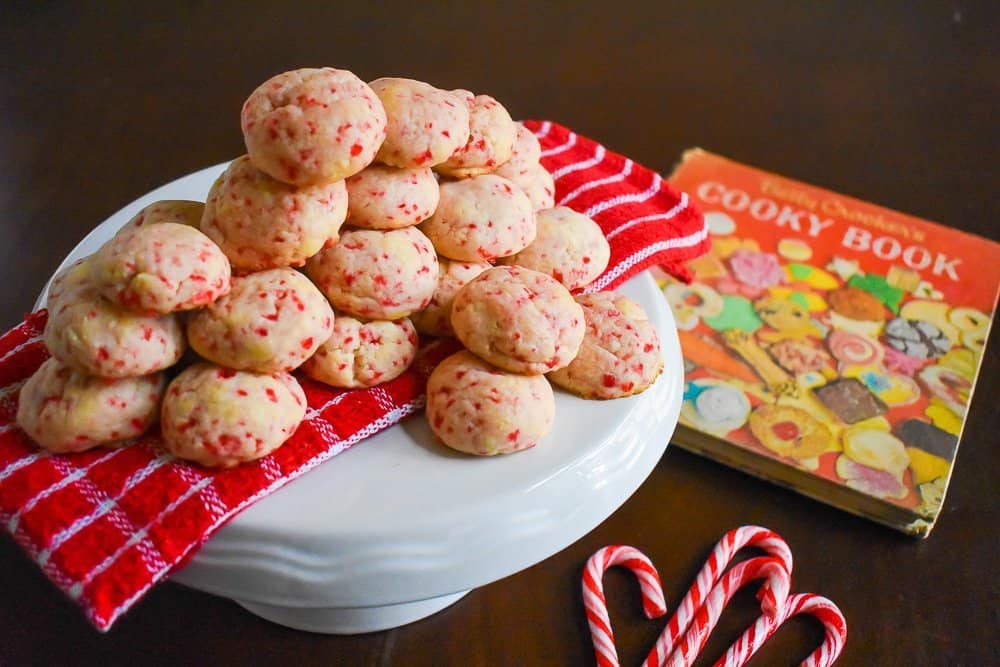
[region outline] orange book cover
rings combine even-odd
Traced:
[[[994,312],[1000,280],[1000,244],[723,158],[697,148],[687,151],[669,180],[703,211],[712,236],[712,252],[690,263],[695,282],[687,285],[656,274],[678,326],[685,362],[685,395],[676,442],[683,447],[792,488],[810,496],[915,535],[927,536],[941,509]]]

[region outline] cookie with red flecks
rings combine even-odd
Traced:
[[[528,247],[514,255],[500,259],[499,263],[521,266],[550,275],[572,291],[589,284],[605,270],[610,258],[610,248],[607,240],[598,224],[588,217],[567,207],[557,207],[536,212],[537,230],[536,238]]]
[[[545,373],[567,366],[577,355],[585,333],[584,311],[564,286],[548,275],[516,266],[498,266],[482,273],[460,289],[453,302],[451,322],[456,335],[466,348],[492,364],[510,372],[529,374]]]
[[[436,209],[439,201],[439,186],[431,168],[397,168],[376,164],[347,179],[348,207],[347,223],[352,226],[369,229],[395,229],[415,225],[430,217]]]
[[[157,421],[165,379],[160,373],[142,376],[115,379],[101,378],[80,373],[62,364],[56,358],[50,358],[30,377],[21,389],[16,422],[41,448],[54,453],[78,452],[139,436]]]
[[[205,204],[202,202],[186,200],[160,200],[148,205],[142,209],[117,231],[117,235],[127,234],[141,227],[166,222],[170,222],[200,228],[200,223],[203,216]]]
[[[335,320],[333,333],[302,366],[303,372],[311,378],[335,387],[349,388],[370,387],[392,380],[404,372],[412,363],[416,355],[418,344],[417,333],[409,319],[362,321],[343,315],[338,315]]]
[[[451,321],[452,304],[455,296],[464,285],[483,272],[491,268],[490,264],[483,262],[464,262],[439,256],[439,275],[438,284],[430,301],[426,307],[412,314],[411,319],[417,331],[423,334],[437,336],[449,336],[454,334]]]
[[[452,91],[463,98],[469,109],[470,115],[470,132],[467,143],[443,162],[435,166],[435,170],[445,175],[456,178],[464,178],[491,172],[509,160],[513,151],[517,135],[517,129],[507,109],[494,98],[488,95],[477,95],[465,90]]]
[[[241,110],[241,124],[248,153],[253,164],[276,180],[296,186],[312,185],[342,180],[360,171],[373,161],[386,136],[386,114],[381,102],[369,85],[349,71],[330,68],[303,68],[276,75],[263,83],[248,97]]]
[[[170,383],[162,404],[161,427],[164,448],[176,457],[209,466],[226,468],[261,458],[277,449],[294,433],[306,413],[306,398],[300,385],[290,374],[280,372],[271,374],[232,370],[205,363],[199,363],[187,368]]]
[[[485,456],[510,453],[533,447],[550,431],[554,421],[555,405],[553,391],[544,376],[509,373],[493,366],[467,351],[461,351],[447,358],[436,367],[428,380],[426,414],[431,429],[448,447],[465,453]]]
[[[279,182],[254,167],[247,155],[233,161],[209,190],[201,230],[219,245],[235,269],[246,272],[289,266],[299,266],[325,246],[335,243],[348,210],[347,191],[343,181],[298,187]]]
[[[663,362],[657,331],[642,307],[626,297],[609,292],[598,292],[577,296],[576,301],[582,306],[586,325],[586,332],[578,354],[568,366],[548,374],[548,378],[555,384],[584,398],[613,399],[640,393],[652,385],[662,370]]]
[[[191,347],[203,358],[229,368],[267,373],[294,370],[313,354],[332,332],[334,315],[330,305],[317,288],[302,274],[290,268],[277,268],[234,278],[231,292],[210,306],[192,314],[187,321],[187,333]]]
[[[439,267],[436,253],[429,239],[414,226],[400,229],[384,231],[357,229],[346,230],[338,244],[320,252],[307,263],[305,271],[337,310],[361,319],[398,319],[423,308],[429,303],[437,284]]]
[[[458,181],[442,182],[440,188],[440,199],[436,212],[419,227],[431,240],[439,254],[452,259],[469,262],[487,262],[499,257],[515,254],[530,244],[536,236],[536,221],[532,206],[526,195],[513,183],[499,176],[488,174]]]
[[[384,164],[402,168],[429,167],[442,163],[466,144],[470,133],[470,110],[464,99],[460,96],[417,80],[395,77],[384,77],[371,82],[370,86],[381,101],[387,116],[387,135],[377,155],[377,160]]]
[[[107,242],[89,261],[89,279],[105,297],[124,308],[146,313],[167,313],[192,309],[209,304],[228,292],[230,285],[231,269],[229,261],[218,245],[196,228],[183,224],[164,222],[140,227],[128,233],[117,235]]]
[[[186,346],[183,328],[177,314],[141,314],[124,309],[104,298],[89,279],[86,269],[86,259],[56,276],[48,302],[49,315],[44,332],[45,345],[53,356],[78,372],[109,378],[116,378],[146,375],[172,366],[180,359]]]

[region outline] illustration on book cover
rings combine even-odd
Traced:
[[[995,306],[1000,246],[989,241],[762,171],[695,149],[688,152],[669,181],[688,194],[704,213],[712,235],[713,251],[689,264],[695,281],[686,285],[661,273],[656,276],[677,322],[687,367],[681,425],[906,509],[931,523],[940,509]]]

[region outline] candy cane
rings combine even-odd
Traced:
[[[636,577],[640,586],[643,608],[647,618],[655,618],[667,613],[659,576],[655,568],[645,555],[633,547],[621,545],[611,545],[599,550],[589,558],[584,570],[582,589],[585,608],[596,657],[599,667],[618,667],[619,663],[602,583],[604,572],[611,566],[620,565],[628,568]]]
[[[704,647],[709,635],[717,623],[724,609],[736,591],[753,580],[767,578],[767,583],[758,592],[766,618],[777,616],[785,605],[790,588],[790,577],[781,560],[771,557],[758,557],[738,564],[726,572],[705,598],[690,624],[690,628],[678,640],[671,642],[676,646],[668,653],[661,653],[662,643],[658,640],[646,660],[647,667],[689,667]],[[669,624],[660,637],[670,639]]]
[[[829,667],[837,660],[845,645],[847,636],[846,621],[836,604],[826,598],[812,594],[796,594],[789,597],[778,615],[772,618],[765,615],[760,617],[729,649],[722,659],[715,663],[715,667],[738,667],[745,664],[788,618],[801,613],[813,615],[823,624],[825,632],[824,640],[818,648],[800,664],[800,667]]]
[[[647,661],[647,665],[657,665],[672,653],[677,643],[687,630],[697,611],[703,606],[705,598],[717,583],[737,552],[746,547],[756,547],[765,551],[769,556],[778,560],[790,577],[793,565],[793,559],[791,551],[786,542],[777,534],[766,528],[751,525],[737,528],[726,533],[714,547],[702,569],[697,576],[694,584],[682,600],[676,611],[659,637]]]

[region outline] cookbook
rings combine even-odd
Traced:
[[[742,164],[697,148],[686,152],[669,180],[703,210],[712,238],[712,252],[689,263],[694,280],[688,285],[663,273],[655,274],[676,320],[685,361],[685,392],[680,422],[674,441],[681,447],[913,535],[927,536],[941,511],[996,306],[1000,267],[999,243]]]

